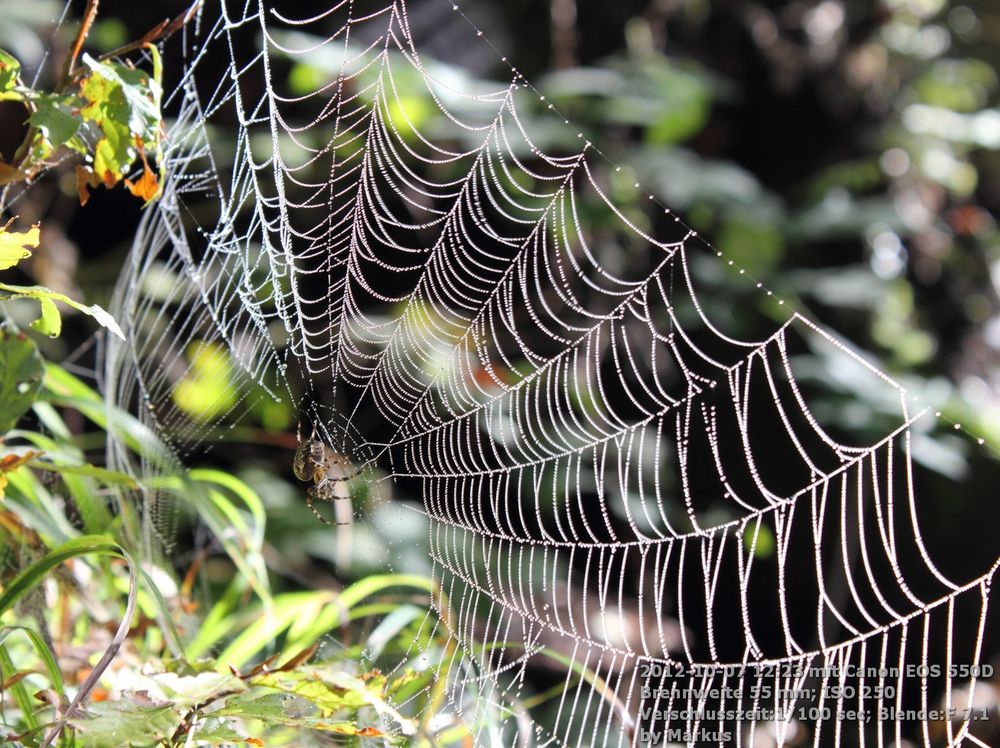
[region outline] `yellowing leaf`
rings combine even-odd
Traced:
[[[141,154],[145,165],[144,147],[159,155],[162,136],[160,102],[162,90],[156,76],[151,78],[147,72],[112,61],[100,62],[84,54],[84,61],[92,73],[81,81],[80,94],[85,103],[79,112],[84,121],[96,124],[102,135],[93,150],[93,173],[109,188],[115,185]],[[142,178],[135,184],[128,185],[133,193],[149,201],[159,194],[159,185],[146,165]],[[158,58],[154,54],[154,68]]]
[[[102,128],[106,136],[97,142],[94,151],[94,170],[107,188],[113,187],[119,180],[123,171],[131,161],[131,143],[127,129],[110,123],[106,123]]]
[[[61,316],[59,311],[54,302],[51,298],[43,297],[39,297],[41,312],[41,316],[32,323],[32,328],[45,335],[52,337],[57,337],[61,331]]]
[[[390,720],[403,735],[415,735],[416,727],[413,721],[401,715],[384,698],[385,677],[375,671],[366,676],[358,677],[329,666],[321,666],[307,672],[295,671],[288,673],[266,673],[253,678],[250,683],[296,695],[312,703],[325,719],[342,710],[355,711],[364,707],[372,707],[382,718]],[[374,737],[373,728],[359,728],[348,723],[342,723],[337,727],[327,727],[326,729],[348,734]]]
[[[23,233],[8,231],[9,224],[0,230],[0,271],[14,266],[21,260],[30,256],[31,250],[37,248],[40,238],[40,231],[37,225]]]
[[[43,453],[36,451],[29,450],[21,454],[8,454],[0,458],[0,498],[4,496],[4,491],[8,483],[6,474],[13,472],[33,459]]]
[[[17,84],[17,79],[20,72],[20,64],[18,60],[4,50],[0,50],[0,93],[5,93],[11,91]]]
[[[136,182],[126,179],[125,182],[126,186],[133,195],[142,199],[146,203],[150,202],[160,195],[161,188],[155,174],[150,168],[143,156],[143,174]]]
[[[11,472],[35,457],[41,455],[41,452],[33,451],[30,450],[22,454],[17,454],[13,453],[5,455],[0,459],[0,473]]]
[[[27,175],[22,171],[0,159],[0,185],[6,185],[24,179]]]
[[[100,185],[101,181],[90,167],[84,166],[78,166],[76,170],[77,182],[77,188],[81,206],[85,205],[88,201],[90,196],[90,190]]]

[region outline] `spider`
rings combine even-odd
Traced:
[[[341,522],[332,522],[321,515],[314,505],[314,501],[318,500],[331,502],[348,498],[336,494],[336,484],[349,480],[359,473],[352,471],[350,460],[345,456],[335,451],[318,439],[314,427],[310,438],[302,441],[301,428],[297,431],[299,442],[293,461],[293,473],[302,481],[312,481],[314,485],[307,489],[307,506],[314,515],[327,525],[344,525],[349,523]]]

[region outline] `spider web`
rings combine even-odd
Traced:
[[[130,342],[107,341],[106,374],[109,400],[135,408],[169,448],[137,465],[119,448],[118,467],[146,476],[171,461],[194,461],[244,415],[271,401],[291,402],[327,445],[348,457],[376,494],[394,487],[429,522],[428,546],[441,592],[435,621],[456,647],[436,660],[453,719],[471,727],[476,744],[639,745],[664,741],[753,745],[758,731],[780,744],[810,736],[817,744],[984,743],[970,732],[976,678],[940,676],[923,668],[982,662],[990,586],[998,561],[958,580],[934,563],[923,534],[913,444],[933,416],[911,410],[903,387],[734,268],[730,286],[720,291],[719,274],[731,264],[650,196],[647,210],[621,197],[599,151],[567,125],[517,71],[495,90],[420,56],[403,2],[346,0],[306,18],[300,4],[212,3],[183,34],[184,71],[172,94],[164,197],[145,217],[116,293],[115,312]],[[809,408],[815,388],[795,371],[802,354],[819,351],[837,359],[852,381],[875,381],[898,414],[877,439],[856,443]],[[224,376],[197,418],[177,402],[178,385],[209,372],[224,352]],[[170,547],[175,505],[166,494],[143,497],[149,544]],[[939,706],[959,711],[937,723],[878,718],[879,710]],[[744,339],[732,332],[746,318],[773,320],[764,339]],[[554,683],[554,698],[541,703],[525,685],[539,677]],[[872,710],[874,720],[837,716],[854,708]],[[304,72],[321,73],[309,86],[288,83]],[[353,512],[347,499],[331,507],[340,520]],[[215,134],[235,125],[235,146]]]

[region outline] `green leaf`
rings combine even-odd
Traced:
[[[9,690],[17,707],[21,712],[24,725],[29,730],[36,730],[39,724],[36,704],[32,700],[23,680],[14,679],[7,686],[5,690]],[[0,682],[6,682],[18,673],[17,669],[10,654],[4,645],[0,642]]]
[[[5,227],[0,230],[0,270],[7,269],[16,265],[19,261],[28,257],[33,249],[37,248],[40,238],[40,231],[37,225],[25,232],[16,232],[8,231]]]
[[[426,610],[414,605],[405,604],[396,609],[382,620],[376,628],[368,635],[364,652],[364,656],[367,661],[374,663],[388,644],[408,625],[426,614]]]
[[[76,475],[94,478],[105,484],[112,485],[120,485],[132,488],[138,488],[136,480],[130,476],[122,473],[88,464],[76,464],[58,463],[46,460],[32,460],[31,467],[54,472],[64,475]]]
[[[31,406],[42,384],[44,372],[44,365],[35,344],[22,334],[11,334],[0,330],[0,433],[7,433]]]
[[[38,655],[44,667],[49,680],[54,690],[61,696],[65,696],[65,691],[61,672],[55,657],[42,637],[34,630],[25,626],[17,625],[13,625],[0,628],[0,642],[4,641],[8,636],[14,633],[21,633],[27,638]]]
[[[192,745],[232,745],[248,742],[246,738],[232,726],[233,721],[210,717],[198,723],[192,732]]]
[[[183,654],[183,645],[180,634],[174,622],[174,611],[164,598],[159,588],[146,568],[139,567],[139,572],[146,584],[146,590],[152,599],[156,609],[161,631],[166,640],[167,644],[174,656],[180,658]]]
[[[411,587],[433,593],[435,588],[432,579],[418,575],[398,574],[373,574],[361,579],[343,590],[334,602],[328,605],[313,619],[306,622],[307,626],[290,639],[285,648],[285,654],[289,655],[310,645],[334,627],[343,623],[343,613],[350,613],[363,601],[394,587]]]
[[[365,689],[363,682],[357,681],[357,686],[345,688],[333,683],[329,683],[313,675],[300,672],[267,674],[254,678],[254,684],[265,686],[302,697],[317,707],[323,716],[330,716],[338,711],[349,710],[354,711],[367,705],[368,701],[364,694]]]
[[[377,735],[360,727],[355,721],[335,720],[327,719],[319,715],[319,710],[306,699],[282,693],[268,693],[260,696],[262,688],[258,687],[245,694],[241,694],[230,698],[220,710],[213,712],[212,717],[205,722],[212,730],[213,718],[228,716],[237,718],[242,721],[259,720],[266,730],[281,726],[295,728],[299,731],[310,730],[329,732],[340,735],[381,737],[382,732],[376,731]],[[202,740],[202,735],[199,731],[195,736]]]
[[[254,689],[244,694],[239,694],[227,699],[224,706],[212,714],[220,716],[233,716],[245,719],[254,719],[273,724],[289,724],[289,720],[296,720],[290,723],[297,726],[303,723],[295,718],[286,707],[290,700],[285,694],[272,692],[261,695],[261,689]]]
[[[385,700],[384,693],[386,678],[375,671],[362,677],[355,676],[330,666],[310,666],[309,672],[295,671],[284,673],[265,673],[251,679],[252,684],[265,686],[304,698],[318,708],[322,716],[327,717],[344,710],[355,711],[369,706],[381,717],[395,724],[398,730],[405,735],[415,734],[416,727],[412,720],[405,718]]]
[[[104,76],[95,74],[85,79],[81,85],[81,94],[88,103],[81,111],[82,118],[97,125],[102,135],[95,146],[93,156],[95,173],[107,186],[111,186],[121,178],[123,173],[136,157],[133,137],[129,126],[130,110],[120,85]]]
[[[168,700],[178,709],[190,709],[199,704],[208,703],[227,694],[243,692],[248,688],[242,680],[228,673],[207,671],[191,675],[182,675],[172,672],[168,672],[137,676],[143,690],[151,695]]]
[[[94,156],[94,171],[107,185],[118,181],[134,159],[135,153],[130,132],[127,126],[110,120],[105,120],[102,125],[102,130],[106,136],[95,145]]]
[[[42,94],[34,98],[35,110],[28,119],[28,123],[39,129],[52,149],[69,142],[77,133],[83,122],[82,117],[73,111],[82,103],[74,97],[46,94]]]
[[[142,137],[143,141],[150,141],[154,139],[160,123],[160,86],[145,70],[132,68],[114,61],[98,62],[88,55],[83,55],[83,62],[99,77],[109,84],[100,88],[105,93],[93,100],[100,106],[105,100],[111,105],[105,108],[106,114],[119,123],[128,127],[131,132]]]
[[[120,181],[138,158],[143,158],[143,176],[129,188],[148,203],[159,196],[162,177],[161,141],[162,137],[161,86],[162,64],[158,52],[150,45],[154,71],[152,76],[145,70],[133,68],[115,61],[98,61],[85,54],[83,60],[92,73],[81,81],[80,89],[83,105],[79,110],[82,120],[99,130],[93,153],[93,179],[87,181],[88,186],[96,186],[100,180],[109,188]],[[161,163],[160,179],[149,169],[147,153],[156,157]],[[85,202],[86,191],[81,190],[81,200]]]
[[[743,531],[742,538],[743,548],[747,551],[752,551],[753,555],[759,558],[768,558],[774,553],[775,547],[775,536],[770,527],[758,520],[756,524],[752,523],[748,524]]]
[[[108,409],[101,395],[79,379],[60,367],[48,363],[43,381],[47,400],[52,404],[77,410],[100,427],[119,439],[130,449],[134,450],[155,465],[154,474],[172,474],[178,472],[180,468],[165,445],[149,427],[127,412],[116,408]]]
[[[130,696],[124,696],[121,701],[99,703],[88,706],[86,714],[71,718],[70,723],[78,732],[74,745],[84,748],[119,748],[124,745],[135,746],[159,746],[172,735],[181,721],[183,713],[169,703],[153,703]]]
[[[295,621],[301,616],[302,609],[311,601],[317,599],[325,601],[329,599],[329,594],[324,591],[304,591],[284,594],[275,598],[265,613],[231,642],[218,658],[219,666],[224,667],[229,665],[240,667],[260,652],[262,648],[269,646]]]
[[[51,298],[41,296],[38,300],[41,306],[41,316],[32,323],[32,328],[41,333],[53,337],[57,337],[61,331],[61,315],[55,303]]]
[[[18,60],[4,50],[0,50],[0,93],[5,93],[12,90],[17,85],[17,78],[20,72],[20,64]]]
[[[98,305],[86,305],[76,301],[65,295],[41,286],[19,286],[0,283],[0,291],[6,291],[18,297],[42,300],[60,301],[92,317],[100,324],[124,340],[124,335],[114,318],[106,311]],[[43,304],[43,319],[45,314],[45,309]]]
[[[46,368],[47,378],[46,385],[50,392],[56,396],[69,399],[88,404],[103,405],[103,399],[100,394],[78,378],[64,369],[55,364],[49,363]],[[107,428],[107,419],[103,418],[97,422],[102,428]],[[80,409],[77,405],[73,405],[78,409]],[[130,443],[133,448],[136,446]]]
[[[114,81],[105,76],[97,74],[89,76],[83,79],[80,85],[80,94],[87,103],[81,110],[81,114],[86,121],[93,122],[99,126],[107,119],[127,124],[128,120],[128,106],[120,86]]]
[[[277,674],[259,676],[261,683],[245,693],[228,698],[221,708],[212,712],[212,717],[234,717],[244,720],[259,720],[267,730],[279,726],[323,731],[341,735],[378,738],[384,736],[381,730],[370,726],[361,726],[366,722],[370,725],[372,719],[360,720],[353,716],[359,709],[372,708],[381,716],[396,724],[401,734],[412,735],[415,731],[414,724],[383,702],[377,692],[381,686],[341,673],[333,681],[343,681],[343,685],[328,681],[319,675],[294,672],[278,678]],[[342,716],[332,718],[333,712],[342,712]]]
[[[163,68],[162,59],[159,50],[155,44],[147,44],[145,48],[148,52],[151,58],[153,67],[153,82],[149,84],[150,90],[154,93],[159,92],[159,97],[162,98],[162,78]]]
[[[175,475],[162,478],[155,486],[160,489],[172,491],[187,501],[216,536],[237,568],[263,600],[271,601],[268,585],[268,572],[262,556],[264,515],[263,506],[250,489],[236,479],[227,487],[231,489],[237,484],[243,486],[244,492],[235,494],[245,501],[257,517],[256,522],[248,523],[243,513],[231,500],[229,496],[204,484],[191,475]]]
[[[122,556],[122,548],[107,536],[93,535],[80,537],[67,541],[27,567],[11,581],[0,595],[0,615],[10,608],[24,595],[41,582],[47,573],[70,558],[95,553]]]

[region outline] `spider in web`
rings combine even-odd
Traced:
[[[345,525],[350,523],[344,522],[332,522],[324,517],[313,504],[317,500],[331,502],[338,500],[349,500],[349,496],[337,494],[337,485],[355,477],[358,473],[352,470],[351,462],[346,456],[336,451],[317,438],[315,425],[309,438],[303,441],[300,424],[297,430],[298,446],[293,461],[293,472],[300,480],[313,483],[306,492],[307,506],[313,514],[326,525]]]

